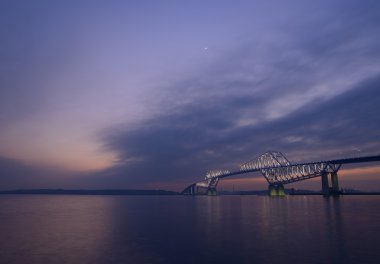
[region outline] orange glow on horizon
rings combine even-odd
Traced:
[[[362,176],[379,175],[380,177],[380,165],[374,165],[376,166],[371,166],[359,168],[357,168],[343,169],[339,171],[339,174],[344,177],[355,177],[359,176],[364,177]]]

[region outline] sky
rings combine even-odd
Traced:
[[[380,154],[380,2],[375,0],[313,1],[305,0],[267,1],[169,1],[15,1],[1,0],[0,5],[0,189],[33,188],[124,188],[181,190],[191,183],[202,179],[207,171],[213,169],[238,170],[239,165],[269,150],[281,151],[291,162],[324,160],[334,158]],[[380,190],[380,163],[346,166],[340,171],[342,187]],[[266,189],[266,182],[260,174],[225,180],[220,187],[227,189]],[[315,179],[293,185],[302,188],[320,189],[320,183]]]

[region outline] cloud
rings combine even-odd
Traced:
[[[378,153],[379,147],[379,84],[379,55],[377,25],[379,10],[370,5],[363,7],[354,3],[343,7],[338,4],[328,11],[309,18],[307,14],[300,14],[302,22],[297,19],[274,29],[260,39],[252,38],[230,53],[220,57],[213,65],[184,80],[165,87],[157,101],[162,106],[156,116],[130,127],[110,127],[104,136],[106,148],[119,154],[119,163],[105,171],[108,175],[116,175],[120,180],[133,185],[142,185],[157,182],[179,182],[199,180],[207,170],[218,168],[234,169],[241,163],[268,150],[281,150],[293,161],[321,159]],[[286,34],[279,32],[286,27]]]
[[[0,80],[5,88],[0,90],[0,131],[13,131],[22,129],[6,129],[14,122],[25,124],[26,119],[34,129],[43,127],[37,118],[32,118],[34,112],[48,113],[46,129],[37,129],[39,135],[53,135],[55,141],[60,137],[65,139],[84,131],[84,137],[65,145],[72,150],[97,130],[103,129],[100,136],[106,150],[117,154],[118,160],[113,166],[81,178],[77,176],[64,181],[72,186],[116,188],[126,188],[163,185],[176,183],[179,190],[182,185],[201,178],[207,170],[218,168],[234,169],[240,163],[268,150],[282,150],[291,160],[323,158],[376,152],[379,148],[379,98],[380,51],[378,30],[380,10],[378,1],[336,1],[316,2],[293,1],[281,4],[259,4],[253,8],[255,16],[246,7],[245,30],[239,31],[243,36],[225,47],[216,42],[237,36],[230,33],[223,34],[211,32],[215,39],[207,53],[208,58],[202,62],[192,50],[195,44],[207,39],[208,31],[201,31],[191,23],[182,28],[170,23],[170,29],[178,34],[165,33],[168,39],[161,39],[157,45],[151,44],[151,20],[142,26],[146,29],[135,35],[134,28],[128,28],[128,34],[116,26],[126,17],[120,12],[113,22],[101,28],[105,33],[114,28],[102,41],[98,34],[73,43],[94,47],[77,58],[77,48],[67,49],[70,56],[58,51],[59,64],[53,60],[54,49],[29,53],[43,55],[44,67],[37,67],[40,62],[34,57],[8,71],[0,72]],[[12,173],[7,169],[5,174],[28,174],[23,164],[3,160],[4,169],[12,163]],[[33,80],[34,76],[42,74],[47,66],[55,77],[51,89],[44,85],[44,78]],[[162,76],[156,71],[160,67],[179,76],[166,76],[154,86],[149,76]],[[66,47],[63,42],[57,46],[49,41],[49,27],[37,36],[43,36],[46,47]],[[58,19],[57,26],[67,31],[72,22]],[[184,35],[190,40],[200,37],[190,45],[175,38]],[[177,71],[171,64],[182,65],[189,61],[191,69],[184,67]],[[147,87],[138,86],[140,80],[149,79]],[[29,30],[19,25],[20,35],[27,37],[24,33]],[[123,125],[110,125],[121,121],[121,115],[126,117]],[[149,109],[148,114],[139,115],[140,109]],[[140,43],[131,40],[142,39],[143,49],[138,49]],[[21,83],[16,83],[18,73],[22,75]],[[77,60],[84,59],[84,64],[76,65]],[[123,39],[111,40],[123,33]],[[123,81],[111,84],[107,82],[119,79]],[[30,131],[22,131],[27,140]],[[42,168],[27,168],[33,172]],[[68,68],[62,74],[60,67]],[[234,22],[230,30],[240,23]],[[160,50],[168,56],[161,57]],[[24,87],[31,82],[29,90]],[[166,45],[173,40],[175,45]],[[219,30],[225,29],[221,23]],[[102,47],[98,51],[96,43]],[[19,54],[14,49],[12,55]],[[125,72],[125,68],[134,70]]]
[[[133,130],[126,131],[120,130],[107,138],[107,147],[119,153],[119,164],[107,170],[108,177],[117,177],[122,182],[134,185],[143,185],[147,183],[167,181],[182,183],[186,178],[188,181],[200,179],[207,170],[218,168],[237,169],[238,164],[268,150],[276,150],[283,151],[292,161],[333,158],[356,155],[375,154],[380,148],[378,140],[380,133],[380,123],[378,118],[380,111],[377,107],[380,103],[380,76],[359,83],[345,93],[332,99],[320,102],[316,101],[283,118],[261,122],[260,124],[251,126],[234,127],[235,121],[239,114],[242,104],[240,100],[233,99],[223,104],[203,104],[195,102],[176,113],[165,115],[145,123]]]

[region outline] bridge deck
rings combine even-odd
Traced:
[[[313,162],[302,163],[286,165],[287,166],[281,166],[262,168],[251,169],[232,172],[218,176],[214,177],[220,179],[237,175],[249,173],[254,172],[259,172],[263,170],[274,169],[301,166],[307,166],[317,164],[332,164],[336,165],[349,164],[358,163],[373,162],[380,161],[380,155],[376,155],[374,156],[360,157],[348,158],[332,160]],[[280,182],[283,184],[285,184],[297,181],[304,180],[316,177],[320,176],[319,175],[311,174],[305,176],[301,178],[297,178]],[[197,183],[194,183],[185,189],[185,190],[190,187],[196,184]]]

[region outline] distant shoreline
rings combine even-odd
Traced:
[[[354,192],[350,193],[341,193],[339,194],[344,196],[347,195],[380,195],[380,192]],[[292,194],[288,194],[291,195],[324,195],[321,193],[294,193]]]
[[[21,189],[17,190],[0,191],[0,195],[3,194],[25,194],[48,195],[180,195],[180,193],[176,192],[161,190],[128,190],[130,189],[122,190],[124,189],[116,190],[109,189],[101,190],[84,190],[80,189],[78,190],[56,189]]]

